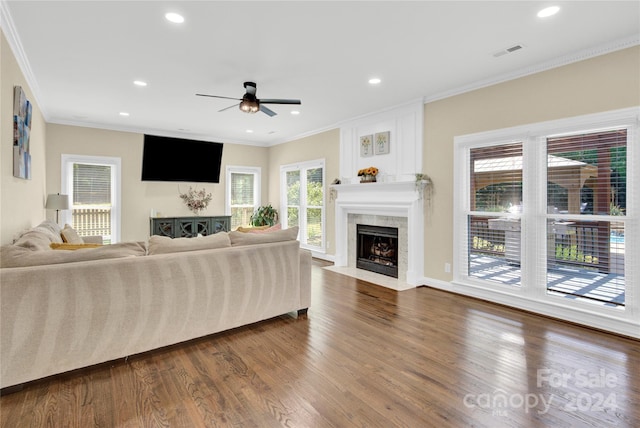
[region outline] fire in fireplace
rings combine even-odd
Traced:
[[[398,278],[398,229],[391,227],[365,225],[357,224],[357,256],[356,267],[396,278]]]

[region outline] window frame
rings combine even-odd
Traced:
[[[78,164],[109,165],[112,169],[111,180],[111,243],[116,243],[121,241],[121,158],[117,157],[98,156],[65,154],[61,154],[61,189],[69,195],[69,200],[71,209],[65,210],[61,213],[62,222],[71,224],[72,220],[73,194],[73,164]]]
[[[225,188],[225,196],[226,200],[225,207],[225,214],[230,217],[232,213],[231,196],[232,174],[248,174],[253,175],[254,179],[253,196],[254,205],[253,209],[254,213],[261,204],[261,175],[262,167],[245,166],[238,166],[228,165],[225,169],[225,177],[226,181]]]
[[[547,292],[546,237],[548,215],[547,210],[547,138],[621,128],[627,128],[627,204],[626,215],[618,217],[590,215],[588,220],[623,221],[625,225],[625,239],[636,243],[640,237],[638,197],[640,189],[637,182],[640,177],[639,123],[640,109],[632,108],[600,113],[454,137],[454,194],[453,237],[454,263],[452,287],[454,291],[560,318],[626,334],[640,326],[640,289],[637,285],[640,274],[639,250],[628,244],[625,255],[625,306],[621,308],[597,305],[584,301],[567,299]],[[468,275],[468,243],[467,217],[478,213],[470,210],[470,149],[504,144],[521,141],[523,145],[523,211],[521,215],[522,245],[522,287],[501,286],[495,283],[488,284]],[[553,214],[554,218],[570,220],[577,215]]]

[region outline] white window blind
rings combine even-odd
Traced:
[[[111,203],[111,166],[107,165],[100,165],[73,163],[73,202],[74,206],[89,205],[102,205],[109,206]]]
[[[471,149],[469,159],[469,204],[471,212],[468,216],[467,224],[469,241],[467,259],[469,276],[484,280],[501,284],[517,286],[521,285],[521,272],[520,268],[522,240],[520,215],[523,211],[522,182],[523,156],[522,143],[511,143]]]
[[[550,293],[591,300],[611,306],[625,306],[625,216],[627,205],[627,129],[615,129],[611,130],[550,138],[546,139],[547,157],[547,288]]]

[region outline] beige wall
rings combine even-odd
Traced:
[[[425,105],[425,124],[424,169],[432,178],[434,185],[432,201],[428,209],[425,231],[425,277],[448,281],[452,280],[452,275],[444,273],[444,264],[448,262],[454,263],[453,254],[453,140],[455,136],[510,127],[520,125],[636,106],[640,105],[640,46],[623,50],[511,81],[430,103]]]
[[[45,215],[46,190],[45,161],[46,157],[45,142],[46,124],[40,110],[11,50],[3,33],[0,31],[0,145],[0,244],[10,243],[18,232],[38,224],[42,221]],[[32,124],[30,136],[30,151],[32,159],[32,178],[28,180],[13,177],[13,89],[16,85],[22,87],[26,94],[28,100],[33,104],[32,117]]]
[[[340,162],[339,158],[340,144],[340,129],[335,129],[286,143],[271,147],[269,154],[269,202],[281,212],[280,201],[280,190],[279,186],[280,180],[280,166],[294,163],[321,159],[325,159],[325,176],[327,193],[325,197],[325,214],[326,222],[325,239],[327,243],[326,254],[335,255],[335,204],[329,196],[329,185],[335,178],[339,177]]]
[[[225,215],[225,165],[257,166],[266,172],[268,165],[267,148],[253,147],[229,144],[224,144],[220,183],[195,183],[145,182],[141,181],[141,172],[143,145],[143,134],[131,133],[63,125],[49,124],[47,134],[47,179],[48,191],[52,193],[60,191],[61,179],[61,154],[119,157],[121,161],[122,192],[121,201],[121,211],[122,221],[121,240],[147,240],[149,235],[149,218],[151,209],[155,209],[161,216],[182,216],[192,215],[179,197],[179,193],[187,191],[190,185],[197,189],[204,188],[214,196],[209,206],[201,215]],[[265,200],[267,195],[268,179],[262,178],[262,193]]]

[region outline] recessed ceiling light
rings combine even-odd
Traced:
[[[537,16],[540,18],[544,18],[549,17],[558,13],[560,9],[558,6],[552,6],[543,9],[538,12]]]
[[[377,85],[381,83],[381,79],[379,78],[373,78],[369,79],[368,83],[372,85]]]
[[[129,116],[131,115],[127,112],[120,112],[119,115],[122,116]]]
[[[165,18],[169,21],[175,23],[182,23],[184,22],[184,18],[182,15],[175,13],[172,12],[170,13],[165,14]]]
[[[300,111],[296,110],[291,111],[291,114],[294,115],[299,115],[300,113]]]
[[[138,86],[145,87],[143,86],[147,86],[147,83],[143,81],[139,80],[135,80],[133,83]]]
[[[248,129],[247,128],[246,133],[253,133],[253,130]]]

